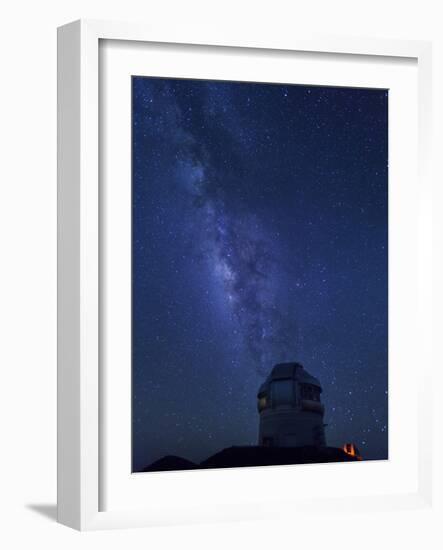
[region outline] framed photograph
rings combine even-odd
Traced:
[[[431,181],[429,176],[431,49],[429,43],[301,36],[271,40],[230,36],[206,38],[173,32],[165,37],[144,26],[81,20],[59,28],[58,93],[59,228],[58,487],[59,522],[81,530],[251,518],[286,517],[315,510],[373,510],[431,506],[432,484],[429,386],[432,372],[432,272]]]

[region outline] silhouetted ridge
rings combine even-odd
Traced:
[[[184,458],[177,456],[172,455],[168,455],[154,462],[150,465],[145,467],[141,471],[145,472],[150,471],[163,471],[182,470],[186,470],[198,468],[198,464],[196,464]]]
[[[356,461],[357,457],[349,455],[342,448],[309,446],[301,447],[275,447],[253,446],[232,446],[224,449],[198,464],[193,463],[183,458],[174,456],[167,456],[154,462],[149,466],[145,467],[142,471],[164,471],[194,469],[223,468],[237,467],[260,466],[339,462]]]

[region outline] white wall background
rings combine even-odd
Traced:
[[[426,39],[434,40],[435,62],[435,122],[437,158],[442,147],[443,49],[443,13],[438,0],[406,1],[360,0],[274,0],[266,2],[243,0],[161,0],[155,3],[144,0],[39,0],[17,0],[2,5],[0,35],[1,46],[0,125],[1,154],[0,201],[0,358],[1,374],[0,397],[1,440],[0,455],[0,545],[4,548],[96,548],[98,544],[111,548],[150,546],[155,549],[222,548],[294,548],[301,546],[315,548],[353,545],[361,550],[388,547],[437,548],[442,541],[442,529],[437,527],[437,512],[402,512],[369,517],[357,513],[351,517],[324,516],[300,523],[296,517],[291,525],[276,522],[227,524],[212,526],[162,528],[79,534],[55,523],[56,471],[56,48],[56,27],[79,17],[156,22],[162,27],[169,25],[235,27],[240,29],[252,26],[269,35],[309,28],[319,33]],[[438,248],[443,251],[443,225],[440,220],[443,194],[439,189],[435,221]],[[443,280],[442,261],[436,267],[436,281]],[[439,440],[435,462],[442,464],[441,442]],[[443,183],[441,167],[436,166],[435,179]],[[438,305],[443,306],[441,290]]]

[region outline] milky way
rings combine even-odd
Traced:
[[[339,445],[348,440],[358,444],[367,458],[384,458],[387,454],[387,91],[163,79],[133,78],[133,424],[134,466],[135,470],[166,454],[177,454],[198,461],[228,445],[255,444],[257,431],[256,390],[275,362],[298,359],[323,382],[328,444]]]
[[[198,240],[199,251],[204,249],[204,257],[212,269],[215,277],[222,286],[229,304],[239,325],[240,331],[253,360],[253,364],[259,373],[266,375],[272,362],[290,360],[296,352],[295,310],[284,315],[278,305],[273,276],[275,271],[283,268],[277,257],[275,248],[264,230],[264,224],[251,212],[243,210],[230,212],[224,199],[223,177],[211,163],[211,156],[204,144],[184,129],[182,124],[183,116],[177,104],[173,109],[176,127],[174,132],[178,150],[176,163],[178,184],[188,193],[202,224],[201,234]]]

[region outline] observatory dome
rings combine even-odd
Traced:
[[[258,409],[260,416],[259,444],[267,446],[296,446],[311,445],[320,446],[325,445],[324,426],[323,421],[324,407],[320,399],[322,388],[319,380],[307,372],[301,364],[296,362],[276,364],[258,391]]]

